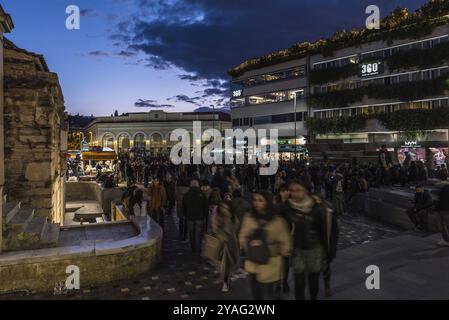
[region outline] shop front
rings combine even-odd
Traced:
[[[306,143],[306,139],[302,137],[295,142],[295,138],[281,138],[277,140],[278,146],[279,160],[283,160],[287,161],[296,159],[300,159],[304,160],[308,159],[308,151],[306,147],[305,148]]]
[[[420,161],[425,163],[431,159],[437,165],[445,164],[448,157],[448,130],[434,130],[436,131],[424,132],[416,135],[410,136],[410,134],[400,133],[391,134],[395,139],[392,141],[376,141],[377,151],[380,149],[381,143],[387,145],[388,151],[392,152],[400,164],[403,164],[408,154],[411,161]]]

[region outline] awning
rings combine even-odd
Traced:
[[[82,159],[85,161],[93,160],[94,161],[102,161],[113,160],[117,160],[117,156],[115,152],[83,152],[82,155]]]

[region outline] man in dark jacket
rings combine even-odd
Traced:
[[[433,201],[430,192],[424,189],[425,188],[421,185],[416,186],[416,191],[414,201],[414,205],[412,209],[407,210],[407,214],[418,230],[425,230],[426,219],[428,211],[433,205]]]
[[[206,198],[200,188],[198,180],[192,180],[191,182],[189,191],[184,195],[182,202],[183,213],[185,218],[187,221],[188,230],[191,247],[194,254],[201,254],[201,245],[203,233],[205,225],[205,221],[208,214],[208,203]]]
[[[167,172],[166,177],[164,184],[166,190],[167,202],[167,209],[166,213],[168,217],[169,216],[171,215],[175,206],[176,200],[176,196],[175,192],[176,188],[176,184],[172,177],[172,176],[169,172],[168,174]]]

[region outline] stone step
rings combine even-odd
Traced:
[[[4,203],[3,206],[3,215],[5,218],[5,222],[7,223],[19,212],[20,208],[20,202],[11,202],[7,203]]]
[[[23,208],[21,207],[19,211],[14,215],[8,223],[8,225],[17,226],[25,226],[27,222],[33,218],[34,213],[34,209],[28,208]]]
[[[55,245],[58,243],[59,239],[60,230],[60,226],[59,224],[51,223],[47,223],[41,237],[41,244],[46,245]]]
[[[25,233],[34,235],[38,235],[40,237],[43,233],[47,223],[47,217],[45,216],[33,216],[31,220],[28,221],[25,227]]]

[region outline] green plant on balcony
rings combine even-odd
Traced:
[[[307,128],[308,132],[314,134],[345,133],[359,131],[365,128],[366,122],[370,117],[367,115],[358,115],[351,117],[338,117],[326,119],[311,118],[307,118],[305,123]]]
[[[313,94],[308,98],[309,104],[316,108],[337,108],[346,107],[354,103],[362,101],[365,96],[369,98],[378,99],[395,99],[408,101],[422,99],[430,96],[434,96],[444,94],[446,90],[449,90],[449,79],[447,74],[436,79],[399,83],[387,85],[373,85],[355,89],[335,91],[322,94]]]
[[[398,131],[408,133],[415,135],[437,129],[447,128],[449,125],[449,108],[436,108],[432,109],[417,109],[401,110],[389,113],[380,113],[368,115],[358,115],[350,117],[339,117],[326,119],[310,118],[306,119],[306,127],[311,134],[327,134],[331,133],[335,134],[340,133],[356,132],[365,129],[367,120],[372,119],[378,120],[382,126],[391,131]]]
[[[408,13],[407,9],[397,9],[381,21],[381,30],[372,30],[364,29],[360,30],[354,29],[350,31],[343,30],[336,33],[330,39],[321,39],[313,43],[306,42],[296,44],[287,49],[269,54],[258,58],[248,60],[229,71],[229,75],[233,77],[237,77],[248,71],[284,62],[302,58],[309,55],[322,53],[325,57],[333,55],[334,51],[344,48],[374,41],[384,41],[391,44],[392,40],[411,39],[415,39],[423,37],[432,33],[435,28],[441,25],[447,24],[449,20],[446,15],[449,13],[449,0],[434,0],[428,2],[412,14]]]
[[[309,80],[311,84],[316,85],[330,82],[337,81],[341,79],[345,79],[358,74],[358,65],[353,63],[340,67],[321,69],[314,69],[309,72]]]
[[[403,69],[409,69],[413,67],[417,67],[421,69],[431,68],[437,66],[441,66],[445,62],[449,61],[449,42],[447,42],[435,46],[435,47],[428,49],[413,49],[408,51],[398,52],[393,55],[386,60],[389,69],[392,71]]]

